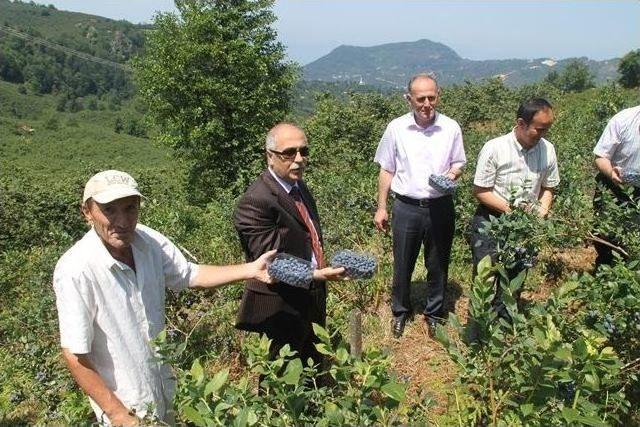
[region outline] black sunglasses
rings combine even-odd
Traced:
[[[310,152],[309,146],[302,146],[300,147],[291,147],[286,149],[282,151],[278,151],[269,149],[268,151],[279,155],[288,160],[294,160],[298,152],[299,152],[302,157],[308,157]]]

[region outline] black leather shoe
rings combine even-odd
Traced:
[[[403,317],[396,317],[393,322],[392,329],[393,336],[396,338],[400,338],[403,334],[406,321],[406,317],[402,316]]]
[[[435,338],[437,325],[438,325],[438,321],[436,319],[430,318],[426,318],[427,333],[430,338]]]

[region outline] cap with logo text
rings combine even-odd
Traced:
[[[98,173],[91,177],[85,185],[83,197],[83,204],[90,198],[101,204],[109,203],[115,200],[132,196],[138,196],[143,197],[141,193],[137,190],[138,185],[134,178],[127,173],[115,170],[106,170]]]

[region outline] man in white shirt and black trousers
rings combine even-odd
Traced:
[[[445,195],[430,185],[429,180],[430,175],[445,175],[454,181],[459,177],[466,162],[461,129],[457,122],[435,110],[439,101],[439,87],[434,77],[427,74],[417,74],[410,79],[405,97],[411,108],[411,112],[395,119],[389,123],[377,148],[375,160],[380,166],[378,185],[378,207],[374,217],[375,227],[384,232],[388,229],[387,201],[390,189],[395,195],[392,212],[392,223],[394,268],[392,290],[393,336],[400,337],[403,333],[406,321],[411,312],[410,299],[411,278],[420,249],[424,244],[428,286],[427,299],[424,313],[429,334],[433,336],[437,321],[442,317],[445,289],[448,279],[448,269],[455,226],[455,213],[452,195]]]
[[[603,193],[607,192],[612,196],[615,203],[620,205],[631,200],[624,190],[627,185],[633,185],[632,195],[636,199],[640,198],[640,182],[625,182],[624,178],[632,174],[640,174],[640,105],[620,111],[610,119],[593,151],[598,172],[596,179],[596,188],[593,205],[596,218],[606,217],[607,213],[602,201]],[[597,241],[593,243],[597,253],[596,268],[603,264],[610,265],[614,262],[613,247]],[[617,246],[619,245],[618,236],[600,236]]]
[[[496,217],[511,212],[514,207],[511,203],[533,205],[541,217],[547,216],[553,200],[553,190],[560,182],[556,155],[554,146],[544,138],[554,121],[552,106],[543,98],[535,98],[522,103],[516,113],[516,124],[512,131],[507,134],[486,142],[479,155],[474,180],[473,194],[480,203],[471,221],[471,232],[470,241],[473,263],[473,277],[477,276],[477,268],[480,261],[489,254],[495,262],[496,243],[488,236],[479,231],[492,215]],[[502,300],[499,284],[496,279],[496,295],[494,299],[494,307],[500,317],[510,319]],[[507,272],[510,279],[515,278],[521,270],[515,269]]]

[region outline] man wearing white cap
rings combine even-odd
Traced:
[[[271,280],[266,271],[266,265],[276,252],[270,251],[251,263],[228,266],[198,265],[188,262],[179,250],[165,236],[137,222],[141,196],[136,181],[127,173],[108,169],[95,175],[86,184],[83,198],[82,213],[93,228],[58,260],[53,278],[59,320],[61,343],[64,358],[74,378],[88,396],[100,423],[118,425],[135,425],[143,416],[151,416],[170,424],[173,420],[172,403],[175,392],[175,380],[169,366],[154,360],[154,350],[148,343],[165,328],[165,288],[211,288],[251,278],[270,284]]]

